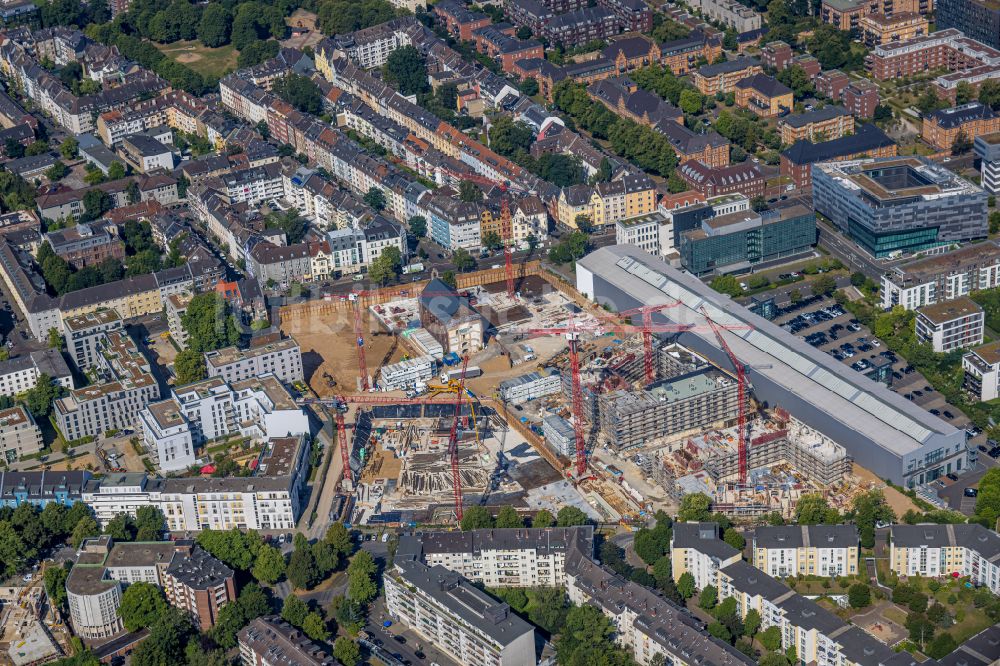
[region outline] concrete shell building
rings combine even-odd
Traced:
[[[752,330],[724,331],[723,335],[737,357],[748,366],[748,375],[757,399],[783,408],[802,422],[844,446],[855,461],[877,475],[909,488],[924,484],[950,472],[960,472],[968,467],[968,453],[964,432],[917,407],[886,388],[843,366],[789,333],[716,292],[702,282],[631,246],[613,246],[599,249],[577,262],[577,287],[580,292],[617,310],[680,300],[683,304],[653,315],[655,322],[705,324],[703,307],[714,322],[723,325],[753,326]],[[726,370],[732,366],[711,331],[703,328],[680,334],[677,341]]]

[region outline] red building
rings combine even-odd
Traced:
[[[840,101],[844,90],[850,82],[849,77],[839,70],[834,69],[822,72],[816,77],[814,83],[817,93],[829,98],[834,101]]]
[[[868,80],[856,80],[843,89],[843,102],[846,109],[857,118],[872,118],[880,100],[877,86]]]
[[[761,50],[761,59],[764,65],[779,72],[788,67],[793,57],[793,52],[791,46],[782,41],[776,41],[766,44]]]
[[[491,24],[491,20],[489,16],[481,12],[473,12],[463,4],[454,0],[442,0],[433,6],[434,13],[443,20],[449,33],[464,41],[471,41],[473,37],[473,31]]]
[[[756,165],[750,162],[746,162],[717,168],[711,168],[697,161],[689,161],[679,166],[677,172],[691,187],[705,197],[711,197],[725,194],[738,193],[751,198],[759,195],[763,195],[766,187],[766,180]]]

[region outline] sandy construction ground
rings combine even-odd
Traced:
[[[343,391],[353,393],[357,390],[359,371],[353,328],[353,314],[349,311],[320,316],[303,317],[283,316],[282,329],[284,334],[295,338],[302,350],[304,373],[311,388],[321,397],[328,397]],[[396,337],[383,333],[372,333],[379,326],[366,311],[364,318],[366,360],[370,378],[377,378],[379,368],[385,364],[399,361],[407,351]],[[337,385],[331,387],[323,373],[329,373]]]

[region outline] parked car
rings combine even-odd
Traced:
[[[973,497],[973,498],[978,496],[978,489],[970,487],[964,489],[963,495],[967,497]]]
[[[943,414],[946,418],[951,419],[955,418],[955,415],[948,410],[943,410]]]

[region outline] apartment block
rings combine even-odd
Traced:
[[[255,345],[251,341],[251,347],[244,349],[229,347],[205,353],[205,358],[208,377],[219,377],[230,384],[268,375],[273,375],[286,384],[302,381],[304,379],[301,350],[294,338],[287,338],[278,341]]]
[[[397,553],[415,557],[431,567],[440,566],[488,587],[563,587],[566,583],[567,561],[575,552],[593,553],[593,529],[589,526],[580,527],[536,529],[486,529],[461,532],[421,532],[401,538]]]
[[[330,656],[317,644],[313,642],[300,631],[277,616],[253,618],[237,635],[242,666],[284,666],[292,664],[296,666],[336,666],[341,663]]]
[[[942,353],[982,345],[984,332],[984,313],[981,307],[969,298],[964,296],[957,299],[922,307],[917,310],[915,322],[915,333],[919,341],[930,344],[935,352]]]
[[[927,18],[916,12],[905,12],[889,16],[875,14],[864,16],[858,21],[858,28],[866,45],[872,47],[887,43],[904,41],[914,38],[923,36],[929,33],[929,22]]]
[[[994,594],[1000,594],[1000,535],[978,523],[948,525],[927,524],[915,525],[893,525],[890,530],[889,543],[890,548],[889,557],[890,569],[901,576],[920,576],[938,578],[957,576],[969,577],[974,585],[986,587]]]
[[[66,581],[71,623],[75,633],[85,640],[102,642],[124,631],[124,626],[119,613],[122,593],[131,583],[142,582],[163,588],[168,603],[187,612],[200,630],[206,631],[215,625],[220,609],[236,599],[233,571],[191,541],[127,542],[116,543],[106,535],[84,540],[76,556],[75,564]]]
[[[874,3],[869,0],[822,0],[820,11],[820,17],[823,22],[830,24],[843,31],[858,30],[861,19],[874,11]]]
[[[642,391],[615,391],[599,396],[600,427],[603,434],[615,448],[624,449],[640,446],[660,437],[677,434],[714,424],[721,424],[736,417],[738,410],[736,382],[730,376],[711,370],[700,370],[687,375],[656,382]]]
[[[595,226],[611,225],[620,220],[652,212],[656,207],[655,183],[644,174],[626,175],[621,179],[596,185],[590,198],[590,206],[592,213],[592,220]]]
[[[870,81],[863,79],[853,81],[842,89],[842,98],[844,106],[855,118],[864,119],[872,118],[880,101],[878,87]]]
[[[766,180],[757,165],[749,161],[721,167],[712,167],[697,161],[691,161],[681,165],[676,173],[696,191],[706,198],[721,197],[725,195],[740,195],[750,198],[763,194],[766,187]]]
[[[839,70],[835,69],[822,72],[816,77],[814,82],[817,93],[829,98],[833,101],[840,101],[842,97],[844,89],[851,83],[851,79],[846,74]]]
[[[308,418],[276,377],[270,373],[237,382],[227,383],[218,376],[173,389],[171,398],[151,404],[140,413],[145,446],[158,457],[160,469],[170,471],[187,468],[195,462],[194,449],[210,441],[238,433],[255,440],[296,436],[310,433]]]
[[[855,123],[853,115],[843,107],[834,105],[829,105],[801,114],[791,114],[779,120],[778,126],[783,144],[792,144],[803,139],[814,143],[841,138],[854,132]]]
[[[783,113],[790,112],[793,107],[793,95],[792,90],[772,77],[761,74],[757,74],[737,82],[735,88],[736,105],[763,117],[775,117]]]
[[[192,298],[191,294],[172,294],[165,299],[164,307],[168,329],[171,338],[182,350],[187,348],[188,334],[183,324],[183,319]]]
[[[42,374],[48,375],[55,382],[67,389],[73,389],[75,384],[71,372],[62,355],[58,350],[47,349],[43,351],[35,352],[19,356],[0,362],[0,395],[13,396],[33,388]]]
[[[693,83],[702,94],[712,96],[721,93],[735,92],[737,83],[743,79],[764,73],[759,59],[742,56],[734,60],[703,66],[696,70],[692,77]]]
[[[123,330],[123,323],[121,317],[113,310],[101,310],[82,315],[63,318],[63,334],[66,342],[67,352],[79,370],[84,371],[97,365],[101,347],[107,333]]]
[[[545,369],[527,374],[499,383],[498,389],[501,399],[506,403],[516,405],[559,392],[561,388],[561,380],[559,372],[550,369]]]
[[[953,251],[935,255],[892,266],[881,278],[880,303],[883,310],[899,305],[910,310],[967,296],[972,292],[1000,287],[1000,248],[992,241],[965,246]]]
[[[616,244],[631,244],[641,248],[654,255],[664,257],[670,255],[674,250],[673,220],[671,215],[660,210],[654,212],[618,221],[615,225]]]
[[[789,525],[772,527],[758,527],[754,532],[752,540],[753,552],[753,565],[771,576],[783,578],[802,575],[832,577],[857,575],[859,563],[859,541],[857,527],[853,525]]]
[[[121,512],[133,517],[140,506],[153,506],[165,513],[167,530],[183,532],[187,531],[244,529],[267,530],[294,530],[303,507],[302,494],[308,470],[309,448],[302,437],[284,437],[268,441],[257,462],[257,467],[252,477],[213,478],[209,477],[173,478],[150,477],[143,473],[109,474],[101,479],[88,479],[81,493],[82,501],[90,507],[100,525],[104,526]]]
[[[790,64],[794,55],[794,52],[790,45],[783,41],[778,40],[769,43],[761,47],[761,59],[764,65],[779,72],[787,68]]]
[[[511,611],[510,606],[494,598],[443,566],[428,566],[420,562],[397,557],[383,579],[386,599],[386,609],[389,616],[408,627],[458,663],[473,665],[518,666],[535,663],[534,628]]]
[[[124,244],[108,225],[98,222],[93,223],[81,223],[69,228],[47,232],[44,237],[54,252],[78,270],[88,266],[94,266],[107,259],[122,261],[126,253]]]
[[[761,15],[752,9],[734,0],[695,0],[690,4],[693,9],[701,13],[706,18],[717,21],[739,33],[743,33],[760,30],[762,22]]]
[[[1000,341],[995,341],[972,349],[963,356],[962,362],[964,374],[963,389],[972,400],[985,402],[1000,397]]]
[[[85,437],[99,437],[109,430],[117,430],[135,427],[140,411],[159,397],[158,383],[152,375],[149,363],[123,329],[106,333],[97,346],[96,363],[92,368],[100,380],[89,386],[71,390],[68,396],[56,400],[54,407],[55,417],[58,428],[67,441],[73,441]]]
[[[988,106],[975,101],[957,107],[939,110],[924,116],[922,127],[922,139],[939,150],[951,150],[960,134],[970,143],[975,136],[995,134],[1000,131],[1000,117]]]
[[[12,464],[25,455],[37,453],[42,447],[42,434],[30,412],[23,407],[19,405],[9,409],[0,410],[0,451],[6,464]]]
[[[719,569],[741,561],[741,553],[720,539],[718,523],[674,523],[671,538],[671,557],[673,577],[676,582],[684,573],[690,573],[694,579],[697,589],[703,589],[709,585],[716,585]]]
[[[937,0],[936,6],[935,17],[938,29],[956,28],[971,38],[978,40],[996,49],[1000,49],[1000,8],[994,3],[983,0]]]

